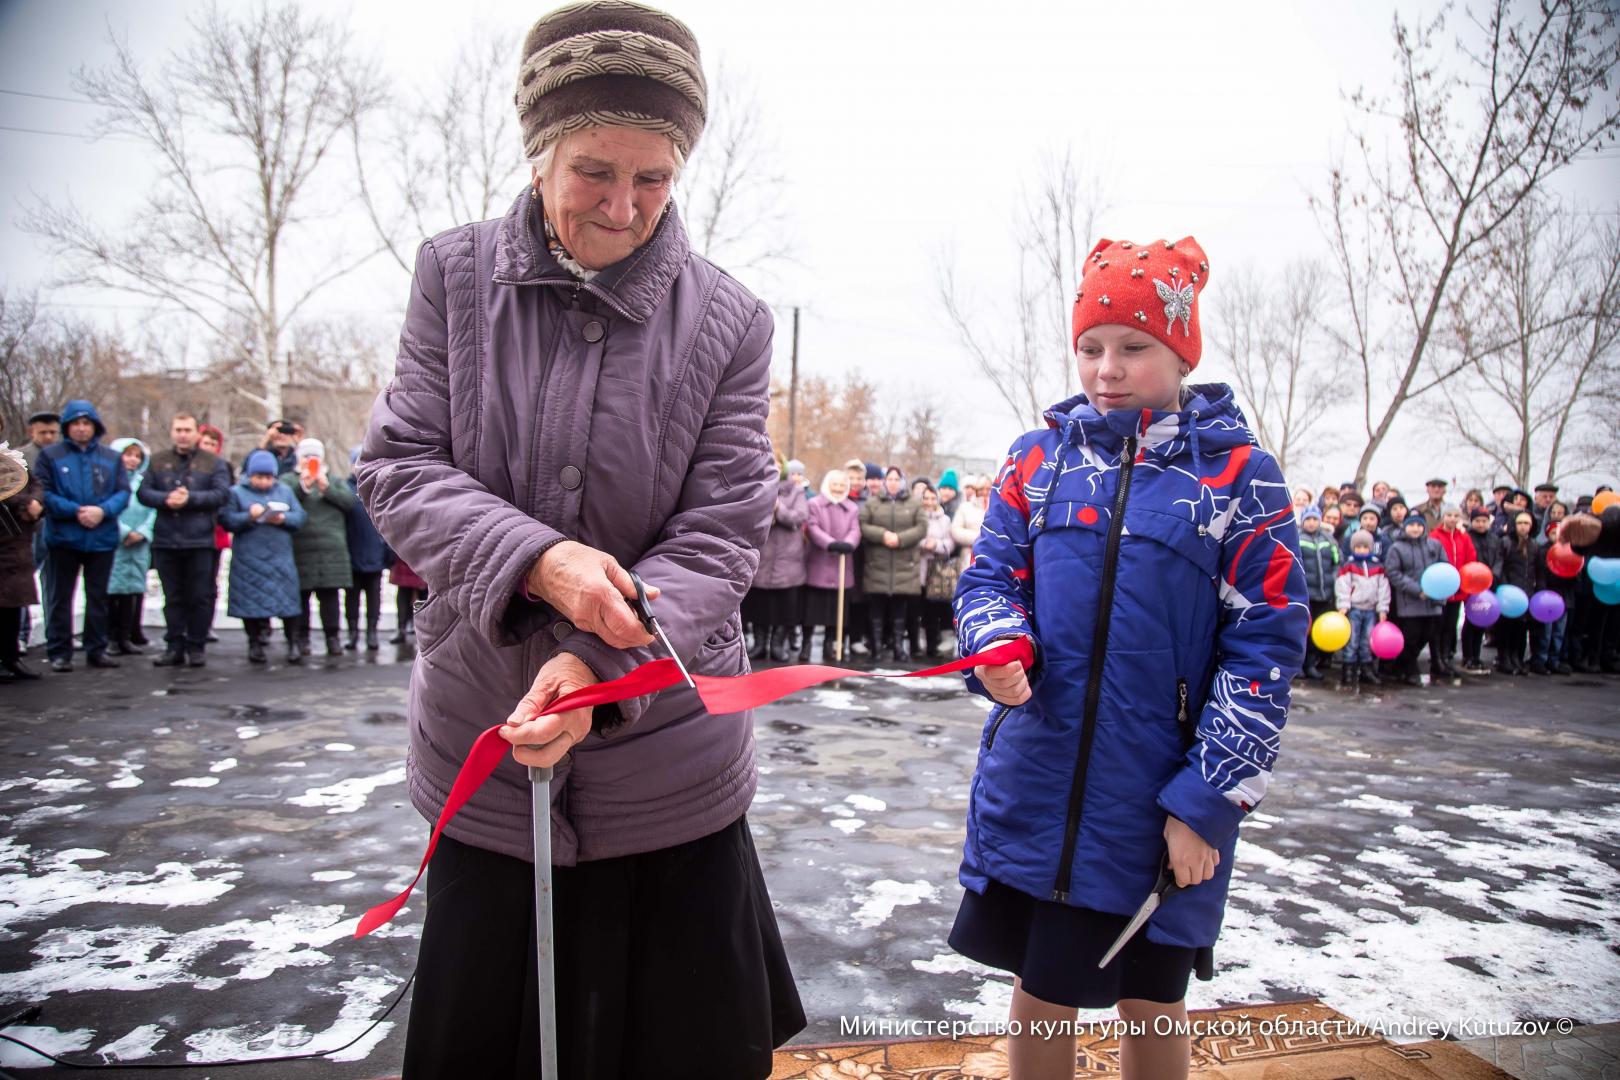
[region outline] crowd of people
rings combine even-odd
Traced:
[[[409,643],[416,603],[426,597],[426,584],[389,550],[356,497],[353,477],[333,474],[324,444],[291,420],[272,421],[257,446],[235,465],[226,457],[224,432],[183,411],[172,416],[167,447],[155,451],[138,437],[107,440],[107,428],[91,401],[74,399],[58,413],[40,412],[29,417],[28,442],[20,449],[28,470],[26,486],[6,500],[8,534],[0,539],[0,682],[40,677],[24,658],[32,633],[28,607],[38,601],[45,618],[45,655],[53,672],[71,672],[79,642],[89,668],[114,668],[152,644],[143,631],[149,572],[156,570],[165,600],[162,651],[151,660],[158,667],[204,667],[214,624],[223,554],[230,549],[227,614],[243,621],[251,663],[267,663],[272,619],[282,620],[288,663],[300,663],[311,654],[311,598],[315,600],[328,657],[359,649],[378,650],[382,576],[388,571],[398,589],[398,628],[392,644]],[[75,594],[83,588],[83,626],[74,634]]]
[[[984,475],[962,477],[947,469],[936,482],[926,478],[909,479],[903,469],[852,459],[841,469],[827,471],[816,493],[809,488],[803,464],[794,459],[782,465],[770,530],[760,552],[760,566],[742,607],[752,635],[750,658],[808,663],[816,630],[823,631],[821,661],[832,664],[856,657],[875,663],[885,657],[901,663],[939,658],[954,647],[951,602],[980,530],[992,481]]]
[[[1313,618],[1337,609],[1352,625],[1351,644],[1331,655],[1309,642],[1302,678],[1324,680],[1338,661],[1341,687],[1395,680],[1418,685],[1425,652],[1431,679],[1486,674],[1545,675],[1620,671],[1620,612],[1596,598],[1589,577],[1556,573],[1549,561],[1568,513],[1587,511],[1606,485],[1570,504],[1560,500],[1558,484],[1542,482],[1530,493],[1507,483],[1449,500],[1446,479],[1428,481],[1424,500],[1413,505],[1396,489],[1379,480],[1365,497],[1352,482],[1317,493],[1305,486],[1294,490],[1295,516]],[[951,601],[959,574],[968,566],[991,491],[991,478],[945,472],[938,480],[908,479],[903,468],[851,460],[844,469],[828,471],[814,492],[799,461],[785,462],[758,574],[743,607],[753,660],[809,662],[816,630],[822,630],[822,662],[938,659],[950,652]],[[1432,599],[1420,589],[1424,570],[1442,561],[1460,569],[1476,561],[1489,569],[1493,584],[1514,584],[1528,595],[1550,589],[1564,601],[1563,615],[1544,623],[1525,613],[1484,628],[1462,619],[1463,591],[1445,600]],[[1399,626],[1406,646],[1398,657],[1377,662],[1368,645],[1373,627],[1387,619]],[[840,575],[844,613],[842,639],[837,632]],[[1485,646],[1494,648],[1494,665],[1485,664]]]

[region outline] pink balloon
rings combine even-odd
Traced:
[[[1381,659],[1392,659],[1399,656],[1404,648],[1404,635],[1398,626],[1392,621],[1385,621],[1374,626],[1370,634],[1370,647],[1373,654]]]

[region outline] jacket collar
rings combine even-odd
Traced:
[[[604,269],[589,282],[583,282],[560,266],[544,245],[541,203],[527,186],[500,221],[496,236],[493,281],[503,285],[544,285],[579,288],[601,299],[625,318],[644,324],[662,303],[691,253],[688,238],[673,199],[649,240],[623,260]]]

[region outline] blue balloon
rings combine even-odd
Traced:
[[[1424,571],[1420,580],[1420,587],[1425,596],[1438,601],[1446,601],[1460,590],[1461,582],[1459,571],[1447,561],[1430,565]]]
[[[1522,588],[1509,584],[1501,585],[1495,590],[1499,604],[1502,617],[1509,618],[1517,618],[1524,615],[1529,610],[1529,597]]]
[[[1620,583],[1610,584],[1598,584],[1594,583],[1593,590],[1595,598],[1600,602],[1611,606],[1620,605]]]
[[[1588,558],[1586,563],[1588,574],[1595,585],[1604,585],[1613,586],[1620,582],[1620,559],[1612,558],[1595,558]]]

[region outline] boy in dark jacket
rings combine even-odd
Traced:
[[[1319,615],[1335,609],[1335,577],[1342,561],[1339,547],[1322,525],[1322,513],[1313,505],[1303,511],[1300,521],[1299,544],[1307,591],[1312,626]],[[1325,666],[1329,655],[1316,648],[1307,633],[1305,662],[1301,673],[1308,681],[1322,678],[1324,673],[1320,665]]]
[[[1393,592],[1396,622],[1405,637],[1405,647],[1397,662],[1397,671],[1409,685],[1422,685],[1418,670],[1418,655],[1425,647],[1429,648],[1431,681],[1458,674],[1446,661],[1442,648],[1440,618],[1442,604],[1426,595],[1421,588],[1422,574],[1430,566],[1447,561],[1445,551],[1437,541],[1427,535],[1428,526],[1424,514],[1413,512],[1405,518],[1402,535],[1390,546],[1384,567]]]
[[[1472,511],[1469,524],[1469,537],[1474,546],[1476,561],[1484,565],[1491,571],[1493,583],[1500,580],[1502,569],[1502,539],[1492,530],[1494,512],[1485,506]],[[1491,669],[1483,663],[1481,656],[1486,630],[1473,624],[1465,618],[1461,629],[1461,648],[1463,669],[1467,674],[1488,675]]]

